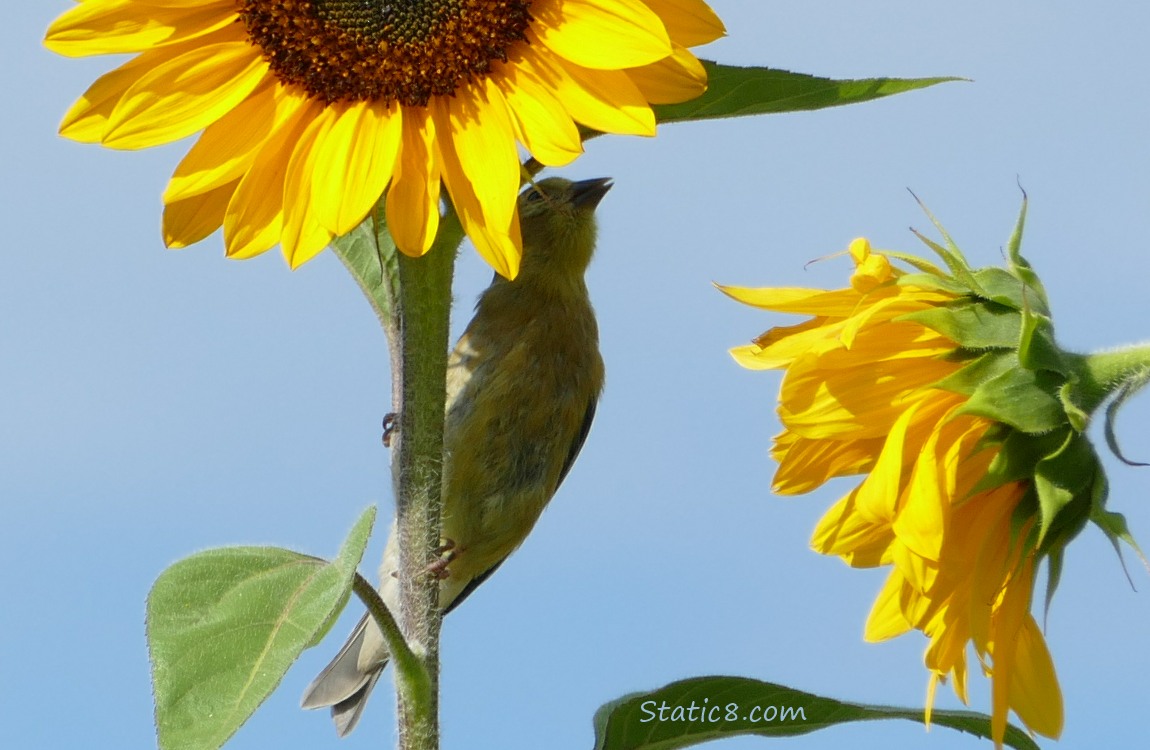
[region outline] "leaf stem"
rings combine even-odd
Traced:
[[[353,579],[353,590],[368,610],[381,629],[396,672],[396,681],[405,700],[409,705],[429,702],[426,696],[431,692],[430,680],[422,662],[408,645],[396,620],[378,592],[372,584],[360,574],[356,573]]]

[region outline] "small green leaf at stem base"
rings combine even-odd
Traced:
[[[348,600],[356,570],[367,543],[377,512],[373,505],[360,516],[333,563],[277,547],[230,547],[204,551],[173,564],[160,575],[149,594],[147,605],[147,635],[151,657],[158,743],[161,750],[215,750],[228,740],[278,685],[291,665],[305,649],[316,644],[329,629]]]

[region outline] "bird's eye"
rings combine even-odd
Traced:
[[[544,196],[538,189],[533,189],[525,195],[526,202],[537,202],[543,200]]]

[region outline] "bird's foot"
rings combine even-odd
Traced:
[[[444,580],[450,576],[449,565],[459,555],[454,541],[450,539],[446,539],[436,550],[438,558],[427,566],[424,571],[439,580]]]
[[[390,449],[394,434],[398,428],[398,414],[395,412],[390,412],[384,416],[382,424],[383,433],[382,434],[382,444]]]

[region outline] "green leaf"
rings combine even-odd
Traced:
[[[991,266],[974,271],[973,276],[983,298],[1012,308],[1019,311],[1023,310],[1027,305],[1027,301],[1024,288],[1020,281],[1005,269],[999,267]]]
[[[1017,357],[1013,351],[993,351],[975,358],[956,372],[936,382],[933,387],[971,397],[986,382],[1018,367]],[[959,352],[968,357],[968,352]]]
[[[957,412],[982,416],[1008,425],[1028,434],[1042,434],[1058,428],[1067,423],[1066,415],[1056,394],[1061,382],[1061,377],[1044,371],[1035,372],[1020,367],[1008,370],[982,383]]]
[[[398,292],[395,286],[397,277],[398,251],[386,226],[382,199],[371,215],[349,233],[334,240],[331,245],[332,250],[340,259],[363,291],[381,321],[388,319]]]
[[[925,204],[914,192],[910,191],[911,195],[943,239],[946,246],[940,245],[912,227],[911,231],[917,238],[925,244],[943,260],[955,280],[961,284],[968,290],[976,294],[981,292],[968,263],[960,248],[946,229]]]
[[[696,99],[677,104],[652,106],[658,122],[665,123],[810,110],[862,102],[960,79],[952,77],[913,79],[880,78],[855,80],[835,80],[763,67],[737,67],[703,60],[709,79],[707,91]]]
[[[1054,547],[1063,547],[1073,539],[1085,525],[1092,511],[1092,497],[1095,491],[1095,485],[1104,474],[1096,453],[1088,439],[1068,428],[1065,442],[1058,450],[1040,460],[1035,467],[1034,484],[1038,498],[1040,524],[1036,540],[1040,552],[1045,552]]]
[[[914,321],[945,336],[964,348],[982,351],[989,349],[1012,349],[1017,346],[1020,333],[1021,319],[1017,311],[996,303],[983,300],[961,299],[948,304],[930,308],[898,317],[897,321]]]
[[[965,294],[967,290],[945,275],[941,268],[927,260],[918,256],[900,251],[884,249],[880,252],[889,258],[898,260],[907,264],[919,272],[914,274],[907,274],[899,277],[898,283],[902,284],[910,277],[918,278],[924,276],[932,277],[933,284],[946,284],[945,288],[954,291],[956,295]],[[932,285],[926,288],[934,288]]]
[[[958,297],[968,296],[971,292],[968,288],[949,276],[937,274],[930,271],[925,271],[921,273],[909,273],[899,276],[896,281],[897,285],[901,286],[927,290],[940,291]],[[893,257],[893,252],[883,251],[889,256]],[[933,265],[923,261],[926,267]]]
[[[1021,243],[1024,230],[1028,199],[1024,190],[1023,199],[1016,225],[1008,242],[1007,249],[1011,272],[1035,295],[1040,299],[1044,309],[1049,307],[1048,296],[1040,279],[1029,263],[1021,254]]]
[[[360,516],[333,563],[276,547],[231,547],[205,551],[175,563],[161,574],[149,594],[147,605],[147,634],[152,664],[158,744],[161,750],[217,750],[273,691],[295,659],[329,629],[349,598],[352,582],[377,513],[373,505]]]
[[[1150,571],[1150,562],[1143,553],[1129,529],[1124,514],[1110,511],[1105,508],[1108,491],[1108,484],[1104,475],[1102,476],[1093,493],[1090,519],[1104,534],[1112,544],[1125,571],[1125,562],[1122,557],[1120,542],[1125,542],[1134,550],[1146,568]],[[1127,571],[1127,577],[1133,587],[1133,583]]]
[[[1022,334],[1018,346],[1020,365],[1031,370],[1043,370],[1057,373],[1065,377],[1069,374],[1070,370],[1054,340],[1054,328],[1050,317],[1027,308],[1022,313],[1023,319]]]
[[[797,690],[781,685],[738,677],[713,676],[693,678],[672,683],[653,692],[632,694],[603,705],[595,714],[596,750],[671,750],[688,747],[709,741],[739,736],[790,737],[849,722],[888,719],[901,719],[923,723],[924,710],[848,703]],[[932,725],[944,726],[985,738],[991,738],[990,717],[970,711],[933,711]],[[1008,724],[1004,741],[1008,746],[1021,750],[1038,750],[1038,746],[1021,730]]]
[[[1045,457],[1057,452],[1065,443],[1068,438],[1069,428],[1040,435],[1032,435],[1012,430],[1001,441],[1001,447],[989,465],[984,476],[971,491],[972,494],[985,491],[1013,481],[1028,481],[1033,478],[1037,463]]]
[[[1085,432],[1089,425],[1091,414],[1074,400],[1079,394],[1076,385],[1077,380],[1069,380],[1059,388],[1058,396],[1072,428],[1078,432]]]

